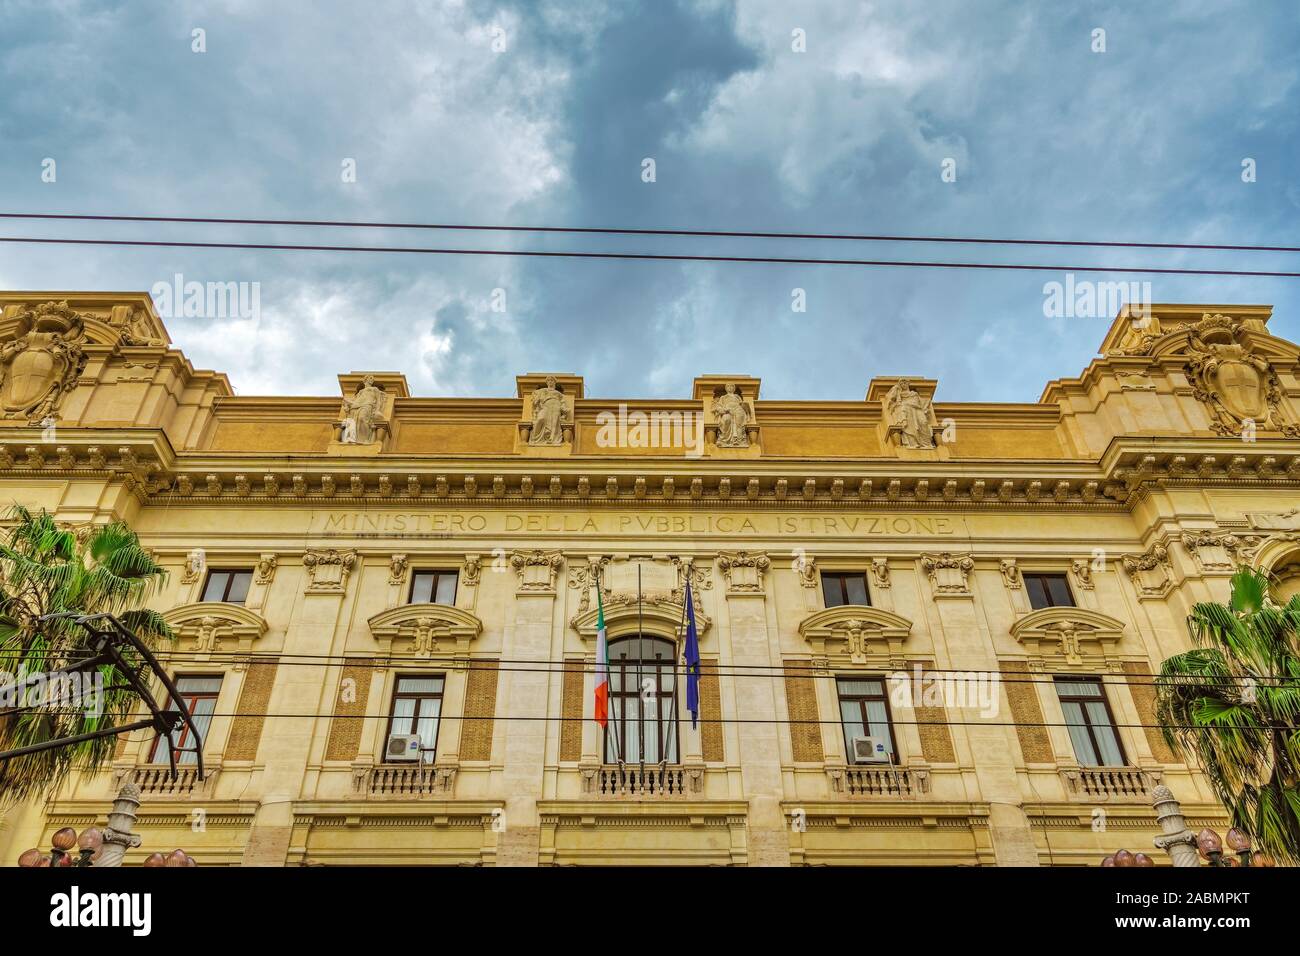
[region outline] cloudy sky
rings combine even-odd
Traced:
[[[821,2],[315,2],[103,2],[0,0],[0,212],[51,212],[1300,245],[1300,4],[1280,2]],[[0,289],[146,290],[178,273],[195,282],[260,282],[257,319],[170,318],[171,336],[197,366],[226,370],[239,394],[336,394],[338,371],[395,368],[423,395],[513,395],[516,373],[548,369],[584,374],[589,395],[688,397],[693,376],[722,371],[761,376],[765,399],[860,399],[872,376],[903,373],[938,378],[941,401],[1036,401],[1046,379],[1076,375],[1098,349],[1106,318],[1045,318],[1043,285],[1064,273],[271,251],[0,245]],[[1166,253],[703,238],[577,237],[441,232],[29,222],[0,220],[0,235],[625,251],[1166,266],[1300,271],[1300,256],[1262,253]],[[1273,303],[1275,333],[1300,340],[1300,279],[1147,276],[1155,302]],[[1242,182],[1242,159],[1255,160],[1257,182]],[[806,313],[791,310],[793,289],[805,290]],[[505,312],[492,311],[493,289],[505,290]],[[45,159],[55,159],[56,181],[41,181]],[[956,182],[941,179],[944,160],[955,160]],[[642,181],[644,159],[655,160],[655,182]],[[344,161],[355,161],[356,182],[343,182]],[[1105,30],[1105,52],[1094,52],[1094,30]]]

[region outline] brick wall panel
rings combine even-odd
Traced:
[[[800,762],[820,762],[824,760],[820,725],[816,723],[798,723],[798,721],[819,721],[814,680],[809,669],[809,661],[785,660],[785,685],[789,715],[794,760]]]
[[[237,707],[237,715],[233,721],[229,739],[224,756],[225,760],[255,760],[265,721],[264,715],[269,712],[270,701],[278,666],[275,661],[255,661],[248,666]]]
[[[931,763],[955,763],[956,759],[945,706],[923,706],[921,701],[914,701],[914,710],[924,758]],[[923,672],[933,667],[933,662],[919,662]]]
[[[1045,727],[1042,709],[1037,695],[1039,684],[1027,682],[1031,679],[1043,679],[1030,673],[1026,664],[1019,662],[1001,662],[1001,671],[1007,679],[1004,684],[1024,759],[1028,763],[1055,763],[1055,758],[1048,733]]]
[[[499,662],[495,660],[475,659],[471,661],[466,693],[464,725],[462,730],[459,757],[463,760],[490,760],[497,695]]]
[[[325,757],[329,760],[356,760],[359,750],[361,734],[369,700],[373,667],[368,663],[353,663],[345,666],[342,673],[333,718],[331,722]],[[345,681],[352,679],[355,689],[354,701],[345,701],[342,691]]]
[[[702,661],[699,690],[700,702],[702,757],[707,762],[720,762],[724,760],[723,727],[720,721],[721,717],[720,692],[716,661]]]
[[[565,664],[562,688],[562,720],[560,734],[560,760],[577,762],[581,759],[584,705],[584,684],[586,663],[582,661],[570,661]]]

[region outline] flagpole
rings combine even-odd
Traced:
[[[678,745],[678,762],[681,763],[680,744],[676,721],[676,706],[677,694],[680,689],[679,673],[676,668],[676,655],[674,661],[673,686],[673,693],[670,703],[670,718],[669,727]],[[686,605],[687,598],[684,590],[683,595],[683,609],[682,616],[675,634],[675,649],[681,647],[681,637],[687,614]],[[666,744],[660,764],[667,765],[668,748]],[[686,672],[684,667],[682,673]]]
[[[640,696],[643,692],[642,673],[642,667],[644,655],[643,650],[642,583],[642,566],[638,561],[638,651],[637,674],[637,698],[639,702],[639,719],[638,723],[639,741],[639,755],[640,769],[643,775],[644,769],[644,747],[645,739],[644,728],[645,724],[644,701]]]
[[[612,717],[614,725],[614,750],[616,761],[620,768],[624,765],[621,749],[621,736],[619,732],[616,702],[617,698],[613,692],[613,677],[612,670],[608,657],[608,643],[606,640],[606,658],[605,662],[606,680],[609,687],[607,722]],[[598,602],[602,600],[602,589],[599,565],[595,572],[595,578],[598,595]],[[602,733],[608,737],[608,730],[602,726]],[[604,749],[605,740],[602,740],[602,752]]]

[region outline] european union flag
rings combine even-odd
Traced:
[[[687,624],[684,654],[685,658],[687,683],[687,707],[692,717],[692,728],[696,729],[699,709],[699,685],[701,670],[697,628],[690,582],[688,578],[685,593]]]

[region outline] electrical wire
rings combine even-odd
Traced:
[[[216,712],[202,716],[230,718],[246,717],[268,719],[323,719],[347,721],[390,720],[391,714],[288,713],[248,712]],[[914,720],[908,721],[893,719],[890,723],[895,726],[953,726],[1065,728],[1081,726],[1065,722],[967,720]],[[571,723],[595,720],[589,716],[548,715],[544,716],[512,715],[463,715],[441,714],[438,720],[485,721],[549,722]],[[817,725],[840,726],[844,721],[837,719],[746,718],[726,717],[708,718],[701,716],[697,722],[724,725],[756,724],[761,725]],[[1222,727],[1211,725],[1124,723],[1109,724],[1112,728],[1194,730],[1199,731],[1222,730],[1241,731],[1241,727]],[[1294,724],[1271,725],[1266,729],[1289,730],[1300,730],[1300,725]]]
[[[399,246],[370,246],[256,243],[205,241],[50,238],[0,236],[0,243],[103,246],[334,252],[388,253],[619,260],[746,263],[949,269],[1132,274],[1149,274],[1287,278],[1300,278],[1300,272],[1283,271],[1173,268],[1168,267],[1101,266],[1041,264],[852,259],[615,252],[479,249]]]
[[[578,660],[544,660],[489,658],[433,658],[411,655],[392,655],[284,654],[272,652],[154,650],[156,658],[182,664],[225,663],[279,664],[327,668],[341,666],[384,668],[407,663],[432,667],[456,665],[459,670],[558,674],[596,672],[594,663]],[[843,675],[825,673],[830,667],[801,662],[770,665],[716,664],[705,674],[720,677],[783,679],[788,676],[837,679]],[[951,675],[947,681],[971,683],[986,675],[995,677],[998,683],[1054,684],[1057,676],[1073,676],[1068,674],[1040,677],[1012,675],[1031,672],[923,667],[922,676]],[[1127,686],[1151,686],[1200,684],[1238,686],[1246,678],[1233,676],[1167,675],[1158,673],[1123,672]],[[1247,675],[1256,682],[1300,682],[1300,675]],[[913,675],[914,666],[880,670],[880,680],[900,674]],[[686,676],[686,667],[659,667],[660,672]],[[1134,677],[1154,678],[1146,681],[1128,680]],[[0,652],[0,663],[4,660],[5,652]]]
[[[892,235],[701,229],[495,225],[312,219],[231,218],[163,215],[69,214],[1,212],[0,219],[67,221],[171,223],[230,225],[262,225],[337,228],[369,228],[483,232],[680,237],[741,238],[913,243],[1128,248],[1206,251],[1300,252],[1299,246],[1122,241],[1073,240],[939,236]]]

